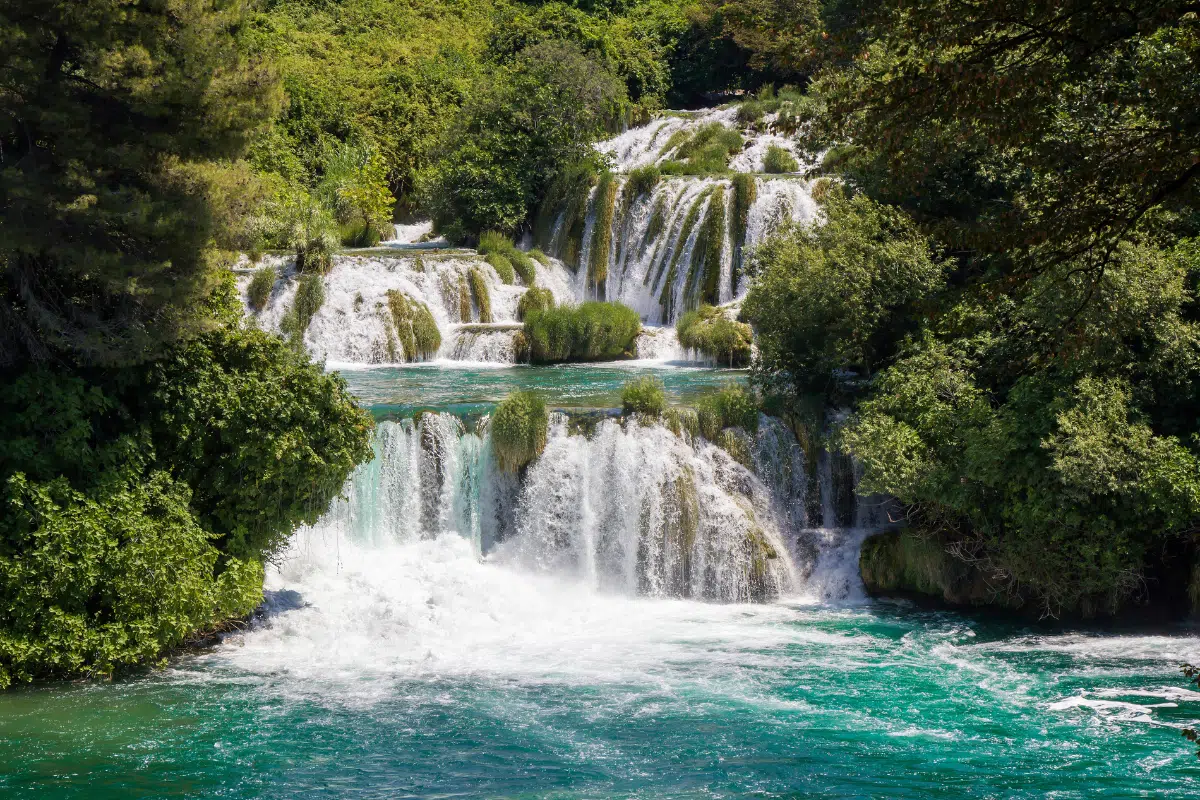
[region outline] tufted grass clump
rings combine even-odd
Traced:
[[[659,418],[666,409],[666,395],[664,383],[656,376],[648,375],[626,382],[622,391],[622,406],[624,414],[639,414],[649,418]]]
[[[487,231],[480,237],[478,251],[487,257],[488,262],[494,266],[493,257],[505,260],[509,263],[505,268],[508,277],[501,273],[502,280],[509,284],[513,284],[513,273],[519,276],[524,284],[531,287],[535,284],[538,260],[549,265],[548,258],[539,249],[527,254],[519,249],[509,238],[495,231]]]
[[[751,434],[758,432],[758,408],[755,396],[742,384],[730,383],[702,397],[696,406],[700,433],[711,442],[718,443],[722,431],[727,428],[740,428]]]
[[[748,364],[751,357],[752,331],[748,324],[731,320],[719,309],[706,304],[697,309],[686,313],[677,321],[676,330],[680,344],[686,349],[698,351],[719,363],[734,367]]]
[[[504,255],[497,253],[491,253],[486,256],[485,260],[495,271],[502,282],[507,285],[511,285],[515,283],[515,272],[512,262]]]
[[[787,174],[799,171],[799,164],[795,157],[786,149],[777,145],[770,145],[764,158],[764,172],[771,174]]]
[[[487,283],[479,269],[472,267],[469,272],[468,279],[471,300],[479,311],[479,323],[489,323],[493,321],[492,316],[489,291]],[[467,317],[471,316],[468,311]]]
[[[524,321],[530,312],[541,312],[555,307],[555,300],[553,294],[549,289],[534,287],[526,291],[519,299],[517,309],[517,320]]]
[[[303,349],[303,338],[312,320],[323,305],[325,298],[323,278],[319,274],[309,273],[301,276],[292,305],[285,313],[280,323],[281,330],[297,350]]]
[[[682,140],[674,149],[671,160],[660,165],[659,169],[662,174],[671,175],[708,175],[728,172],[729,158],[743,149],[744,141],[740,133],[716,121],[703,126],[691,136]],[[668,146],[676,139],[674,135],[668,142]]]
[[[576,307],[558,307],[540,311],[529,311],[525,319],[524,332],[530,346],[531,360],[535,363],[559,363],[563,362],[612,360],[633,357],[637,337],[641,330],[641,322],[638,313],[620,303],[588,302]]]
[[[277,272],[274,267],[269,265],[261,268],[255,272],[247,290],[247,294],[250,307],[256,312],[260,311],[266,306],[277,279]]]
[[[404,360],[408,362],[418,361],[433,356],[441,346],[441,335],[433,315],[425,304],[415,300],[397,290],[389,290],[387,294],[388,306],[395,326],[397,338],[403,349]]]
[[[490,426],[493,448],[498,463],[502,470],[509,472],[518,472],[539,456],[545,448],[548,434],[549,415],[544,402],[535,392],[521,390],[513,393],[500,403],[492,414]]]

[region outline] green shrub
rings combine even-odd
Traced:
[[[255,328],[216,330],[172,351],[171,358],[151,364],[137,393],[137,417],[149,420],[156,459],[172,466],[174,476],[192,487],[191,504],[204,527],[221,537],[216,541],[223,553],[249,560],[268,560],[283,547],[298,524],[314,524],[341,490],[354,466],[371,459],[371,415],[357,407],[340,375],[329,373],[277,337]]]
[[[495,271],[502,282],[508,285],[512,285],[515,281],[515,274],[512,262],[508,258],[501,254],[497,253],[491,253],[486,256],[486,261]]]
[[[276,269],[272,266],[264,266],[255,272],[247,290],[247,295],[250,307],[255,311],[260,311],[266,306],[278,277]]]
[[[517,309],[517,316],[518,320],[524,321],[531,312],[541,312],[555,307],[555,302],[553,294],[549,289],[534,287],[527,290],[519,299]]]
[[[647,375],[628,382],[624,385],[622,392],[622,407],[625,414],[639,414],[655,418],[659,417],[666,409],[666,397],[665,388],[662,382],[657,376]]]
[[[490,427],[493,450],[501,469],[510,472],[517,472],[526,466],[540,455],[546,446],[548,432],[549,416],[544,402],[536,393],[522,390],[513,393],[497,406],[491,417]]]
[[[165,650],[182,644],[188,637],[230,619],[250,614],[262,598],[262,566],[256,562],[228,561],[218,571],[219,552],[189,509],[190,489],[159,470],[145,477],[117,479],[91,496],[72,489],[64,477],[45,483],[32,483],[20,472],[9,477],[2,490],[6,513],[0,517],[0,536],[8,545],[0,556],[0,688],[38,678],[105,676],[155,659]]]
[[[697,405],[700,433],[711,442],[718,442],[721,431],[726,428],[735,427],[741,428],[749,433],[756,433],[758,426],[758,406],[753,394],[742,384],[730,383],[713,392],[702,397]]]
[[[410,298],[398,290],[388,290],[387,294],[388,304],[398,339],[403,349],[404,361],[412,362],[431,357],[436,354],[441,345],[441,335],[433,315],[425,304]]]
[[[536,363],[609,360],[632,357],[641,328],[640,318],[635,311],[619,303],[589,302],[576,307],[559,307],[542,311],[531,311],[526,315],[524,333],[530,344],[532,360]]]
[[[764,158],[764,172],[771,174],[795,173],[800,169],[799,164],[794,156],[786,149],[777,145],[770,145]]]
[[[677,323],[676,330],[680,344],[686,349],[698,351],[718,362],[732,367],[748,365],[751,355],[752,331],[750,325],[730,320],[720,309],[703,304],[699,309],[685,313]]]
[[[470,298],[479,312],[479,323],[492,323],[492,316],[489,290],[482,273],[477,268],[473,267],[469,270],[468,277],[470,292]],[[469,321],[470,314],[469,309],[463,321]]]

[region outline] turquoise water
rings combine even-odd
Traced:
[[[1179,729],[1200,719],[1200,694],[1187,691],[1177,665],[1200,660],[1200,638],[1183,628],[1121,633],[1039,628],[983,616],[929,611],[891,602],[821,603],[801,591],[768,605],[728,605],[605,594],[572,579],[479,559],[466,539],[450,534],[434,540],[368,545],[313,533],[304,535],[268,577],[268,604],[261,619],[211,650],[178,656],[163,670],[109,684],[70,684],[0,693],[0,798],[810,798],[1097,798],[1200,796],[1200,763]],[[542,385],[552,405],[591,404],[611,388],[587,389],[577,375],[603,376],[614,388],[630,368],[592,367],[577,370],[485,370],[479,390],[462,371],[424,369],[352,373],[349,380],[363,396],[398,407],[483,402],[517,383]],[[664,371],[676,398],[729,376],[711,371]]]
[[[541,367],[523,366],[489,367],[469,366],[447,366],[443,363],[355,370],[342,372],[355,396],[380,414],[405,414],[416,410],[431,408],[459,413],[473,413],[489,409],[515,389],[530,389],[541,393],[551,406],[563,408],[619,408],[622,386],[630,380],[652,372],[663,380],[670,403],[686,405],[704,391],[731,381],[745,381],[745,371],[703,368],[648,366],[648,362],[632,362]]]

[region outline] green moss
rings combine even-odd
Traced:
[[[748,469],[753,469],[752,448],[752,442],[748,434],[740,428],[726,428],[720,432],[716,439],[715,443],[724,450],[737,462]]]
[[[276,269],[271,266],[264,266],[255,272],[247,290],[247,294],[250,307],[255,311],[261,311],[266,305],[278,277]]]
[[[596,185],[599,176],[593,164],[585,162],[571,167],[554,181],[544,200],[535,225],[535,240],[540,247],[552,253],[573,270],[578,269],[592,186]],[[560,213],[563,218],[563,230],[555,242],[554,231]]]
[[[764,172],[771,174],[779,174],[794,173],[799,170],[799,164],[793,155],[786,149],[777,145],[770,145],[764,158]]]
[[[612,172],[605,172],[600,177],[595,196],[596,212],[591,243],[589,251],[588,278],[588,286],[602,298],[607,277],[609,258],[612,240],[612,230],[615,206],[620,186]]]
[[[490,427],[494,454],[501,469],[510,472],[516,472],[528,465],[542,453],[547,443],[549,417],[545,404],[537,394],[527,391],[516,391],[500,403],[492,415]]]
[[[441,346],[441,336],[435,320],[427,306],[396,290],[388,290],[387,295],[389,308],[396,332],[396,336],[404,351],[404,361],[412,362],[428,358],[434,355]]]
[[[622,392],[622,407],[625,414],[639,414],[649,418],[659,418],[666,409],[666,394],[664,384],[657,376],[647,375],[635,379],[625,383]]]
[[[688,277],[685,287],[685,297],[689,307],[693,307],[701,301],[714,304],[719,302],[719,283],[724,242],[726,211],[724,185],[719,185],[712,190],[704,219],[692,252]]]
[[[517,309],[517,319],[523,321],[530,312],[536,311],[541,312],[555,307],[555,302],[553,294],[549,289],[534,287],[526,291],[519,299]]]
[[[550,257],[545,252],[539,248],[534,248],[529,251],[529,256],[533,258],[535,261],[543,266],[550,267],[552,264]]]
[[[744,250],[748,233],[749,215],[757,195],[757,179],[752,175],[743,173],[733,177],[732,184],[734,195],[731,224],[731,238],[733,249],[733,255],[731,275],[731,293],[736,295],[744,264]]]
[[[468,323],[472,321],[472,300],[471,291],[466,277],[460,274],[458,277],[456,291],[457,296],[460,321],[464,323]]]
[[[751,355],[752,331],[748,324],[730,320],[721,310],[708,305],[703,305],[698,309],[685,313],[676,324],[677,337],[684,348],[698,351],[718,362],[733,367],[749,364]]]
[[[472,267],[469,271],[468,276],[470,291],[470,297],[479,312],[479,322],[492,323],[492,316],[489,290],[483,275],[479,269]],[[470,315],[468,311],[468,319]]]
[[[640,318],[635,311],[619,303],[589,302],[576,307],[560,307],[539,311],[530,311],[525,318],[524,333],[529,342],[532,360],[536,363],[609,360],[632,357],[641,328]]]
[[[514,284],[515,280],[515,272],[512,262],[505,256],[498,253],[491,253],[486,256],[486,261],[495,271],[502,282],[508,285]]]
[[[423,273],[426,271],[426,266],[423,257],[417,256],[413,261],[411,267],[414,272]]]

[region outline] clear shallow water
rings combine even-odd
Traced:
[[[621,391],[625,382],[651,372],[662,378],[671,404],[686,404],[708,389],[732,381],[744,381],[746,373],[739,370],[665,366],[660,362],[631,361],[541,367],[473,365],[451,362],[353,369],[342,371],[352,393],[378,414],[405,414],[422,408],[461,413],[471,413],[488,410],[516,389],[531,389],[540,392],[550,406],[561,408],[615,408],[621,405]]]
[[[575,580],[477,558],[470,542],[454,534],[407,544],[360,544],[316,531],[302,536],[268,578],[268,609],[253,626],[211,650],[177,658],[163,671],[113,684],[64,685],[0,693],[0,797],[6,798],[476,798],[991,798],[1200,797],[1200,764],[1178,730],[1200,719],[1200,695],[1185,690],[1178,663],[1200,661],[1200,641],[1184,629],[1133,635],[1041,630],[970,615],[924,611],[894,603],[821,604],[810,591],[759,606],[644,599],[596,592]],[[346,375],[361,397],[377,405],[489,405],[517,385],[540,385],[551,405],[607,406],[637,365],[565,368],[365,370]],[[675,399],[730,377],[725,371],[668,369],[660,372]]]

